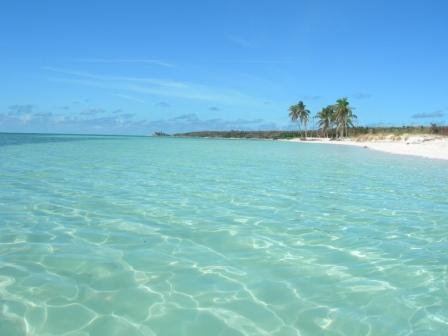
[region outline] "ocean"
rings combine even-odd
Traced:
[[[446,335],[448,327],[448,162],[387,154],[356,147],[247,140],[192,139],[186,138],[24,134],[0,134],[0,336],[30,335],[104,336],[121,335],[226,335]]]

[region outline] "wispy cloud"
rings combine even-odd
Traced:
[[[81,115],[86,115],[88,116],[102,114],[108,112],[104,109],[100,108],[92,108],[84,110],[79,113]]]
[[[9,106],[8,111],[7,113],[3,114],[3,119],[9,119],[16,120],[21,124],[27,124],[33,119],[33,115],[35,114],[36,105],[30,104],[15,104],[17,105],[13,105]]]
[[[306,100],[318,100],[322,98],[322,96],[316,95],[307,95],[303,96],[303,99]]]
[[[8,114],[10,116],[20,116],[33,113],[33,112],[36,108],[36,106],[32,104],[17,104],[9,106],[8,111],[9,109]]]
[[[360,99],[358,100],[364,99],[368,99],[372,97],[372,94],[367,93],[363,92],[358,92],[351,95],[354,99]]]
[[[145,103],[145,101],[141,99],[137,98],[136,97],[124,94],[114,94],[115,96],[131,101],[143,104]]]
[[[180,98],[187,99],[219,102],[236,103],[246,105],[262,105],[262,101],[258,99],[246,95],[234,90],[222,88],[216,88],[204,85],[188,82],[183,82],[169,79],[132,77],[104,75],[95,74],[88,72],[50,67],[44,67],[44,70],[56,73],[71,76],[68,78],[50,78],[50,80],[88,86],[117,91],[124,91],[145,94]]]
[[[411,117],[411,118],[418,119],[439,118],[445,117],[444,116],[444,112],[440,110],[436,111],[427,113],[421,113],[413,114]]]
[[[164,101],[161,101],[155,104],[156,107],[167,108],[171,107],[171,104],[168,103]]]
[[[227,35],[227,39],[233,43],[241,47],[247,48],[251,48],[254,46],[252,42],[240,36],[232,35],[228,34],[230,35]]]
[[[284,64],[290,64],[295,63],[295,61],[286,59],[274,60],[264,59],[266,60],[260,59],[228,59],[224,60],[217,60],[212,63],[233,64]]]
[[[75,61],[86,63],[103,63],[107,64],[118,63],[126,63],[133,64],[131,63],[144,64],[149,64],[156,65],[164,67],[175,67],[175,65],[170,63],[155,59],[101,59],[91,58],[88,58],[84,59],[78,59]]]
[[[184,114],[168,119],[163,119],[149,122],[148,125],[151,129],[160,130],[171,133],[191,131],[218,130],[272,130],[278,128],[276,124],[262,119],[242,119],[228,120],[219,118],[207,119],[202,119],[197,115],[193,113]]]
[[[177,116],[174,117],[169,120],[172,121],[180,121],[191,122],[195,122],[199,121],[199,119],[197,115],[193,113],[187,113],[189,114],[184,114]]]
[[[90,100],[88,99],[83,99],[81,100],[77,100],[71,102],[74,104],[86,104],[90,102]]]
[[[211,106],[210,108],[209,106],[209,110],[212,111],[221,111],[221,108],[215,106]]]
[[[174,133],[190,131],[215,130],[268,130],[277,129],[276,124],[262,119],[244,119],[228,120],[219,118],[207,119],[202,119],[197,115],[192,113],[188,114],[182,114],[171,118],[155,120],[142,119],[138,119],[135,114],[116,110],[112,111],[101,108],[96,108],[89,111],[93,113],[83,113],[84,111],[68,115],[62,114],[54,114],[50,112],[35,112],[17,115],[8,115],[8,113],[0,113],[0,126],[4,129],[13,129],[29,131],[43,130],[61,132],[75,132],[88,133],[90,132],[128,134],[151,134],[152,132],[161,130],[170,133]]]

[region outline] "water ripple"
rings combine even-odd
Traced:
[[[422,159],[399,157],[352,148],[270,142],[132,138],[85,138],[21,140],[16,136],[0,152],[0,335],[151,335],[444,335],[448,327],[448,204],[447,163]]]

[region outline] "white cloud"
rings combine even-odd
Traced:
[[[175,67],[175,65],[167,62],[162,61],[155,59],[79,59],[75,61],[87,63],[128,63],[151,64],[160,66],[165,67]]]
[[[239,46],[247,48],[251,48],[253,47],[253,43],[250,41],[240,36],[231,35],[227,35],[228,40]]]
[[[100,130],[104,133],[115,134],[151,134],[155,131],[162,131],[170,133],[175,133],[191,131],[202,131],[207,130],[211,131],[224,130],[257,130],[276,129],[277,127],[274,123],[266,121],[262,119],[240,119],[228,120],[219,118],[207,119],[202,119],[193,113],[179,115],[171,118],[155,120],[140,119],[133,113],[127,113],[120,110],[107,110],[100,108],[94,108],[91,113],[83,113],[83,111],[76,114],[68,115],[55,114],[48,112],[40,112],[32,114],[10,115],[4,113],[0,115],[0,124],[2,128],[11,129],[19,129],[23,131],[35,130],[41,130],[57,132],[75,132],[88,133],[96,130]]]
[[[417,113],[412,115],[411,118],[417,119],[436,118],[440,118],[444,117],[444,115],[443,111],[439,110],[438,111],[430,112]]]
[[[372,97],[373,96],[369,93],[363,92],[358,92],[353,94],[352,93],[352,97],[356,99],[367,99]]]
[[[136,102],[144,104],[146,102],[143,100],[129,95],[123,94],[113,94],[116,96],[127,100]]]
[[[80,71],[50,67],[45,67],[44,69],[52,72],[71,76],[73,78],[55,78],[49,79],[55,81],[83,85],[118,91],[125,91],[137,93],[178,98],[229,103],[236,103],[244,105],[259,106],[263,105],[263,101],[231,89],[221,88],[217,88],[195,83],[178,81],[170,79],[151,78],[101,75]]]

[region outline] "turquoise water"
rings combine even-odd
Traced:
[[[263,141],[82,136],[0,135],[0,336],[29,335],[287,335],[447,335],[448,325],[448,162],[392,155],[352,147]]]

